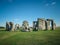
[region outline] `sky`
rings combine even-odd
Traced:
[[[43,18],[48,19],[49,18],[54,20],[57,26],[60,26],[60,0],[0,0],[0,26],[5,26],[6,24],[6,22],[10,22],[10,21],[15,23],[13,24],[18,24],[22,25],[22,23],[25,19],[26,20],[28,21],[30,26],[34,25],[33,24],[33,21],[36,21],[38,17],[39,18]]]

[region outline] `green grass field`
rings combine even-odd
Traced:
[[[42,31],[30,32],[12,32],[4,31],[0,31],[0,45],[60,45],[60,30],[48,31],[50,30],[46,31]]]

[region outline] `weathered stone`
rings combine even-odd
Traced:
[[[9,22],[10,24],[10,30],[13,31],[14,31],[14,26],[13,22]]]
[[[27,31],[26,32],[30,30],[28,30],[29,26],[28,21],[23,21],[22,28],[23,26],[23,31]]]
[[[54,24],[54,20],[50,19],[46,19],[46,20],[43,18],[38,18],[38,20],[37,21],[33,21],[33,30],[54,30],[56,26],[56,24]]]
[[[9,31],[10,30],[10,26],[9,22],[6,22],[6,30]]]
[[[29,32],[32,32],[33,28],[31,27],[29,27],[28,31],[29,29]]]
[[[38,30],[45,30],[45,19],[43,18],[38,18]]]
[[[15,30],[16,30],[20,29],[20,25],[18,24],[15,25]]]
[[[55,31],[56,27],[56,25],[55,22],[53,26],[55,27],[53,27]]]
[[[50,19],[38,18],[37,21],[33,21],[33,28],[32,28],[29,27],[29,25],[28,21],[23,21],[22,27],[21,30],[25,32],[29,32],[27,31],[31,32],[32,30],[33,29],[33,31],[44,30],[55,30],[56,26],[55,22],[53,21],[55,20]],[[6,22],[6,30],[9,31],[14,31],[14,23],[12,22]],[[16,30],[20,29],[20,25],[18,24],[15,25],[15,30]]]
[[[52,19],[48,19],[46,20],[51,22],[51,27],[48,25],[51,29],[52,30],[54,30],[54,26],[52,25],[54,25],[54,21]],[[50,24],[50,23],[49,22],[49,24]],[[48,27],[47,26],[47,28],[48,28]]]
[[[14,26],[12,25],[15,25],[11,22],[6,22],[6,30],[9,31],[14,31]]]
[[[46,27],[47,30],[50,30],[50,21],[46,21],[47,24]]]
[[[37,27],[38,29],[37,25],[37,21],[33,21],[33,31],[37,31],[38,30]]]

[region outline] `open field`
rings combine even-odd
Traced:
[[[46,31],[42,31],[30,32],[12,32],[4,31],[0,31],[0,45],[60,45],[60,30],[48,31],[50,30]]]

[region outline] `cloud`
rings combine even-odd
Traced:
[[[46,3],[45,6],[52,6],[56,4],[56,2],[52,2],[50,3]]]
[[[56,3],[57,2],[52,2],[51,5],[55,5]]]

